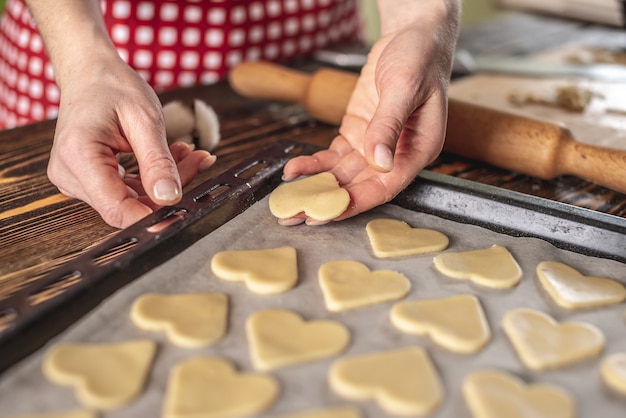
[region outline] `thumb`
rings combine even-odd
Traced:
[[[414,98],[408,93],[406,89],[381,89],[379,103],[369,123],[365,133],[364,144],[364,148],[365,156],[371,166],[380,171],[387,172],[392,171],[394,164],[394,155],[397,143],[408,119],[414,110]]]
[[[152,201],[159,205],[169,205],[177,203],[182,198],[182,188],[180,178],[176,164],[170,152],[166,139],[163,119],[161,115],[160,120],[154,123],[138,124],[130,128],[128,135],[139,166],[141,181],[145,191]]]

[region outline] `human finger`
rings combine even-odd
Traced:
[[[177,203],[182,196],[182,186],[176,163],[166,142],[164,125],[162,114],[155,109],[141,108],[128,109],[131,114],[126,114],[123,129],[136,157],[141,175],[141,180],[146,193],[157,205],[169,205]]]

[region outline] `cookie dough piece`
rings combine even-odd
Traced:
[[[626,288],[617,281],[600,277],[585,276],[573,268],[565,264],[551,261],[545,261],[538,264],[536,272],[543,289],[549,294],[556,304],[564,308],[570,309],[589,308],[609,305],[619,303],[626,299]]]
[[[623,352],[610,355],[604,358],[600,367],[601,375],[606,385],[616,392],[626,397],[626,352]]]
[[[329,221],[341,215],[347,208],[350,202],[350,197],[346,189],[341,188],[333,174],[329,172],[324,172],[305,178],[282,184],[275,189],[269,196],[269,207],[271,212],[275,217],[283,219],[290,218],[302,213],[311,218],[320,221]]]
[[[437,299],[404,301],[395,304],[391,311],[391,321],[400,330],[407,333],[421,335],[429,335],[436,343],[449,350],[460,353],[474,353],[478,351],[489,341],[491,333],[482,307],[478,299],[473,295],[466,294]]]
[[[323,409],[309,411],[292,414],[279,417],[282,418],[361,418],[363,417],[359,410],[352,406],[340,406],[338,407],[334,407]]]
[[[212,345],[224,336],[227,324],[228,300],[227,295],[220,293],[203,293],[199,294],[176,294],[172,295],[160,294],[146,294],[136,299],[132,306],[130,315],[133,323],[140,328],[149,331],[164,331],[171,342],[178,346],[188,348],[198,348]]]
[[[570,322],[558,323],[551,317],[544,313],[530,309],[516,309],[505,313],[502,324],[505,332],[512,343],[519,357],[526,367],[535,370],[543,370],[559,368],[591,358],[598,356],[605,347],[605,337],[599,329],[590,324],[579,322]]]
[[[296,250],[291,247],[282,247],[278,248],[254,250],[235,250],[218,252],[211,260],[211,269],[218,278],[228,281],[244,281],[250,291],[260,294],[272,294],[284,292],[294,287],[298,278],[297,257]]]
[[[91,411],[87,411],[78,410],[74,411],[62,412],[52,413],[32,414],[26,415],[12,416],[2,417],[5,418],[97,418],[96,414]]]
[[[326,306],[329,311],[337,312],[402,298],[409,292],[411,285],[409,280],[400,273],[389,270],[370,271],[364,264],[353,260],[338,260],[324,263],[318,270],[318,278],[324,297]]]
[[[74,387],[76,395],[80,403],[85,407],[101,410],[112,410],[130,403],[141,393],[147,376],[150,370],[156,349],[156,344],[149,340],[135,340],[127,342],[104,344],[70,343],[54,346],[47,352],[43,361],[43,372],[47,379],[56,384]]]
[[[464,379],[462,390],[465,400],[474,418],[574,418],[576,414],[576,406],[571,396],[565,391],[555,386],[543,384],[526,385],[522,380],[510,374],[494,370],[482,370],[469,375]]]
[[[437,255],[434,259],[434,266],[438,271],[447,276],[458,279],[468,279],[479,285],[494,288],[509,288],[518,284],[522,277],[522,271],[516,261],[507,249],[498,245],[494,245],[489,248],[455,253],[445,253]]]
[[[217,357],[208,356],[188,359],[174,367],[168,380],[166,398],[165,396],[163,418],[195,418],[199,417],[226,418],[245,417],[258,414],[266,410],[274,404],[279,393],[279,386],[275,379],[268,375],[252,373],[238,373],[231,362],[225,359]]]
[[[345,358],[336,361],[331,367],[329,374],[329,379],[332,389],[341,396],[353,400],[362,400],[375,399],[381,408],[388,413],[403,416],[422,416],[432,413],[443,401],[443,390],[438,373],[424,349],[416,346],[403,348]]]
[[[366,226],[366,231],[375,256],[381,258],[390,258],[416,255],[434,252],[443,250],[447,248],[449,241],[448,237],[442,233],[436,230],[420,228],[413,228],[409,225],[401,220],[380,218],[370,221]]]
[[[296,364],[318,360],[336,355],[344,351],[348,344],[350,338],[349,333],[345,326],[337,322],[328,320],[305,321],[297,314],[288,310],[276,309],[268,309],[254,313],[247,319],[246,328],[250,349],[251,358],[256,369],[265,371]]]

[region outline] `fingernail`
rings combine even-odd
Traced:
[[[278,219],[278,224],[282,226],[292,226],[299,225],[305,222],[305,218],[304,218],[292,217],[294,218],[290,218]]]
[[[217,157],[213,155],[209,155],[203,159],[199,166],[199,171],[203,171],[207,169],[212,166],[215,162],[217,158]]]
[[[330,222],[330,220],[323,221],[317,220],[311,218],[307,218],[306,223],[306,225],[311,226],[319,226],[324,225]]]
[[[382,144],[377,144],[374,151],[374,160],[377,165],[381,168],[387,171],[391,171],[393,168],[393,155],[390,149],[386,145]]]
[[[177,183],[170,179],[159,179],[154,186],[154,194],[157,199],[163,201],[173,201],[177,200],[180,195],[180,190]]]

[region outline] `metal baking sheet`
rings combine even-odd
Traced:
[[[78,405],[71,390],[48,383],[41,374],[41,358],[52,345],[67,341],[94,342],[109,342],[148,337],[159,342],[158,354],[145,391],[135,402],[118,411],[102,414],[102,417],[138,417],[159,416],[167,387],[167,378],[171,367],[184,359],[201,355],[218,355],[230,359],[242,371],[253,371],[244,330],[245,319],[255,311],[267,308],[286,308],[297,312],[307,319],[334,319],[346,325],[351,333],[351,343],[344,356],[413,345],[425,347],[441,376],[445,390],[445,403],[431,416],[463,418],[471,417],[460,392],[461,382],[468,373],[484,368],[496,368],[508,371],[531,383],[541,382],[556,384],[574,395],[580,417],[622,418],[626,409],[626,400],[614,394],[603,385],[597,368],[604,354],[626,351],[625,303],[603,308],[571,312],[556,307],[539,288],[534,272],[537,263],[544,260],[555,260],[569,264],[584,273],[607,277],[626,283],[625,265],[614,259],[583,254],[559,247],[545,240],[478,225],[476,220],[446,219],[454,216],[430,214],[389,204],[348,220],[319,227],[281,227],[271,215],[265,198],[238,216],[165,263],[145,274],[110,297],[88,315],[27,359],[8,370],[0,378],[0,415],[74,409]],[[341,313],[326,312],[317,279],[317,270],[323,263],[337,259],[353,259],[363,262],[371,269],[393,269],[406,275],[412,281],[412,290],[406,299],[425,299],[468,293],[477,295],[484,306],[493,335],[491,342],[477,355],[454,354],[437,346],[427,338],[403,334],[391,325],[388,314],[392,303],[385,303]],[[467,282],[444,277],[432,267],[433,254],[382,261],[373,257],[365,232],[366,222],[379,217],[391,217],[404,220],[413,226],[440,230],[450,237],[449,251],[465,251],[499,244],[507,247],[518,261],[524,273],[521,283],[511,290],[487,290]],[[529,371],[521,364],[501,328],[500,321],[507,311],[517,307],[538,309],[560,320],[584,321],[598,326],[606,335],[608,344],[601,357],[547,373]],[[230,299],[229,330],[225,338],[209,349],[188,350],[174,347],[160,334],[149,333],[136,329],[129,320],[129,308],[136,297],[148,292],[174,293],[195,292],[225,292]],[[213,276],[209,268],[210,259],[217,251],[268,248],[286,245],[296,247],[298,256],[299,283],[293,290],[279,295],[262,296],[251,294],[242,283],[223,282]],[[263,417],[279,417],[283,414],[324,406],[350,403],[333,393],[327,382],[327,370],[336,358],[285,368],[272,373],[281,385],[280,399]],[[368,418],[389,417],[373,402],[354,402]],[[529,208],[503,202],[511,219],[524,214]],[[433,209],[418,196],[411,205]],[[445,187],[436,191],[443,195],[455,191]],[[424,183],[430,188],[435,188],[431,178]]]

